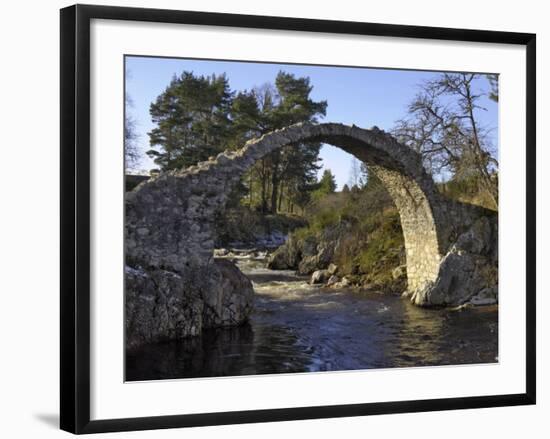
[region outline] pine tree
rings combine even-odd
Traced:
[[[158,126],[149,133],[151,147],[159,148],[150,150],[146,153],[154,159],[155,163],[163,170],[187,167],[207,159],[227,148],[231,125],[229,116],[232,96],[226,76],[196,76],[191,72],[183,72],[181,76],[173,78],[170,84],[162,94],[151,104],[150,111],[153,121]]]
[[[315,122],[326,113],[327,101],[313,101],[310,96],[313,88],[308,77],[300,78],[281,71],[275,79],[275,83],[236,93],[231,91],[226,75],[197,76],[190,72],[184,72],[179,76],[175,76],[162,94],[151,104],[150,113],[156,126],[149,134],[152,149],[147,152],[154,160],[161,170],[185,168],[227,149],[239,149],[247,141],[272,131],[300,122]],[[320,145],[317,141],[284,147],[260,159],[231,196],[231,201],[237,203],[246,196],[251,207],[258,197],[261,211],[275,213],[284,207],[291,212],[295,205],[303,208],[308,203],[311,191],[316,187]]]
[[[316,192],[322,195],[327,195],[335,192],[337,186],[335,178],[330,169],[325,169],[321,178],[319,182],[318,188]]]
[[[317,163],[321,144],[316,142],[288,146],[272,153],[269,158],[271,165],[271,179],[270,184],[271,188],[270,209],[273,213],[277,211],[279,195],[285,186],[293,196],[291,200],[303,206],[306,201],[303,195],[304,190],[314,184],[319,167]],[[310,96],[313,88],[308,77],[297,78],[292,74],[279,71],[275,81],[275,87],[277,92],[275,105],[267,111],[266,119],[269,130],[279,129],[300,122],[317,122],[319,117],[326,114],[327,101],[313,101]]]

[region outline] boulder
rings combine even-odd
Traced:
[[[475,221],[473,225],[465,232],[459,236],[455,244],[456,249],[475,254],[486,254],[491,248],[492,244],[491,235],[491,225],[489,219],[486,217],[481,217]]]
[[[252,310],[254,291],[251,281],[242,273],[234,263],[228,260],[216,260],[210,267],[208,279],[209,281],[209,287],[204,290],[202,296],[204,301],[203,322],[203,328],[207,328],[240,325],[246,321]]]
[[[315,256],[317,253],[317,247],[318,243],[316,238],[312,236],[308,236],[301,242],[299,246],[300,246],[301,254],[306,257]]]
[[[330,263],[327,269],[330,274],[333,275],[337,272],[338,268],[335,264],[331,263]]]
[[[440,262],[436,280],[428,283],[415,291],[411,291],[404,294],[416,305],[425,306],[460,306],[465,304],[476,305],[483,305],[497,303],[498,277],[498,232],[497,215],[493,216],[482,216],[476,219],[467,230],[460,234]]]
[[[334,275],[331,275],[327,282],[327,286],[332,286],[338,283],[339,281],[339,277],[333,274]]]
[[[274,270],[295,269],[297,268],[302,254],[299,241],[291,235],[284,245],[280,246],[277,250],[270,255],[268,259],[267,267]]]
[[[146,271],[138,267],[127,267],[125,271],[125,316],[126,344],[127,348],[133,348],[142,344],[191,336],[200,335],[202,328],[203,302],[199,286],[186,285],[181,276],[174,272],[158,269]]]
[[[345,288],[350,286],[351,284],[351,283],[348,278],[349,277],[343,277],[341,280],[331,285],[329,285],[333,288]],[[330,283],[330,278],[329,281]]]
[[[316,255],[317,263],[318,268],[323,269],[328,268],[334,256],[334,252],[336,241],[332,241],[328,242],[323,242],[318,245],[318,251]]]
[[[482,290],[472,297],[469,301],[472,305],[478,306],[498,304],[498,289],[495,285],[495,287],[486,288]]]
[[[470,298],[473,292],[467,291],[464,284],[473,273],[474,264],[472,259],[461,252],[460,253],[455,250],[447,254],[442,260],[436,282],[427,283],[423,288],[414,292],[411,297],[411,302],[420,306],[431,306],[460,305]]]
[[[324,268],[319,266],[319,260],[316,254],[313,256],[309,256],[303,257],[298,266],[298,274],[307,275],[311,274],[317,270]]]
[[[326,270],[316,270],[311,276],[310,283],[312,284],[316,284],[325,283],[330,277],[330,273]]]
[[[333,265],[331,275],[335,273],[337,269],[335,265],[330,263],[334,254],[334,245],[327,243],[322,243],[318,245],[317,253],[309,256],[303,256],[298,265],[298,273],[304,275],[310,274],[317,270],[321,270],[328,269],[329,265]]]
[[[225,248],[221,248],[219,249],[215,249],[213,254],[215,258],[216,257],[224,257],[228,255],[230,251]]]
[[[205,328],[238,325],[246,321],[252,309],[254,291],[250,281],[230,260],[218,259],[203,267],[190,267],[182,273],[159,269],[145,270],[139,267],[125,267],[125,311],[126,345],[130,350],[143,344],[200,335]]]
[[[335,253],[335,249],[339,246],[341,238],[348,232],[350,226],[347,221],[342,221],[337,224],[328,227],[318,236],[307,236],[304,238],[299,238],[291,234],[289,238],[284,245],[278,248],[270,257],[268,263],[268,268],[273,269],[296,269],[299,274],[305,275],[309,275],[318,270],[327,269],[331,264]],[[337,267],[333,266],[331,275],[336,272]]]
[[[460,252],[454,246],[451,251],[442,259],[439,269],[439,273],[436,281],[428,283],[423,288],[416,291],[411,295],[411,302],[420,306],[455,306],[462,305],[480,291],[488,286],[489,281],[480,267],[486,266],[486,262],[482,257],[461,251]]]
[[[273,253],[268,257],[267,268],[274,270],[281,270],[293,268],[289,264],[289,259],[286,250],[285,246],[281,246]]]

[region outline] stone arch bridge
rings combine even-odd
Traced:
[[[495,213],[472,205],[455,202],[445,198],[438,191],[431,176],[426,173],[419,154],[398,142],[390,135],[376,128],[367,129],[335,123],[307,124],[294,125],[268,134],[248,142],[238,151],[221,153],[215,157],[190,168],[163,173],[141,184],[126,195],[125,248],[128,266],[140,268],[144,274],[158,270],[173,273],[188,282],[199,273],[204,284],[212,260],[215,238],[214,218],[216,213],[222,211],[230,193],[243,174],[259,159],[278,148],[307,141],[318,141],[336,146],[365,162],[384,184],[394,201],[399,212],[405,240],[408,287],[406,294],[418,306],[441,306],[462,304],[481,292],[496,287],[497,245],[497,222]],[[206,284],[198,288],[209,289]]]

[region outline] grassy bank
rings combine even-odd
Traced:
[[[337,274],[340,278],[345,277],[353,284],[385,291],[403,291],[406,287],[406,275],[394,276],[394,270],[405,263],[404,241],[398,212],[389,195],[378,180],[373,177],[364,189],[355,188],[350,191],[333,193],[311,205],[308,211],[309,225],[298,230],[291,235],[298,241],[312,240],[318,242],[320,246],[326,245],[322,242],[327,239],[326,229],[338,231],[335,237],[333,233],[328,239],[334,241],[326,244],[333,247],[331,262],[338,267]]]
[[[399,214],[392,200],[380,181],[372,175],[365,187],[330,193],[310,204],[307,210],[308,225],[300,228],[292,232],[290,241],[282,248],[274,265],[297,269],[304,274],[310,274],[312,270],[325,269],[330,263],[337,266],[336,274],[341,279],[345,277],[350,284],[381,291],[399,293],[407,289],[405,249]],[[459,182],[453,181],[437,185],[440,192],[449,198],[489,208],[492,202],[476,181],[464,180]]]

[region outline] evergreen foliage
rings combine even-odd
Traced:
[[[197,76],[190,72],[184,72],[179,76],[175,76],[164,92],[151,104],[150,113],[156,126],[149,134],[152,149],[147,152],[162,171],[188,167],[228,149],[239,149],[249,140],[271,131],[301,122],[315,122],[326,113],[327,101],[313,101],[310,96],[312,89],[309,78],[298,78],[291,74],[280,71],[277,75],[274,83],[236,93],[230,89],[228,78],[224,75]],[[283,211],[293,212],[295,206],[303,209],[310,199],[310,192],[316,187],[320,145],[317,141],[288,146],[270,154],[260,160],[236,189],[233,204],[243,202],[265,213]]]

